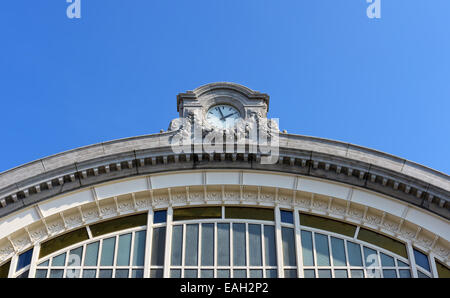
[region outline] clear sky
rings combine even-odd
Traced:
[[[0,172],[49,155],[87,145],[125,137],[155,133],[168,127],[170,120],[177,117],[176,94],[214,81],[228,81],[242,84],[271,96],[269,117],[280,118],[280,127],[291,133],[314,136],[348,142],[393,154],[450,174],[450,0],[382,0],[381,19],[370,19],[366,16],[367,0],[129,0],[81,0],[81,19],[67,19],[65,0],[10,0],[1,2],[0,17],[0,91],[1,121]]]

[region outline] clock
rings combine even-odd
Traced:
[[[206,115],[206,119],[208,123],[215,127],[223,129],[229,128],[235,126],[235,125],[241,117],[240,112],[232,106],[223,104],[221,105],[216,105],[212,107],[207,111]]]

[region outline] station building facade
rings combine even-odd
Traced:
[[[268,151],[252,150],[248,145],[223,152],[203,150],[174,150],[173,141],[197,124],[208,131],[221,130],[224,123],[268,123],[269,96],[234,83],[214,83],[177,95],[177,106],[181,120],[172,121],[168,130],[156,134],[113,141],[77,149],[38,160],[0,174],[0,277],[7,278],[257,278],[427,278],[450,277],[450,180],[449,176],[401,158],[351,144],[276,131],[268,137],[277,140],[276,161],[268,163],[262,162]],[[248,125],[241,132],[234,130],[232,134],[248,134]],[[195,140],[189,147],[195,147]]]

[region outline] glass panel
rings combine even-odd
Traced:
[[[230,264],[230,225],[228,224],[217,224],[217,230],[218,236],[217,243],[220,243],[217,248],[217,253],[218,265],[221,266],[229,266]]]
[[[172,269],[170,272],[170,277],[173,278],[181,278],[181,269]]]
[[[201,244],[202,242],[201,255],[201,265],[206,266],[213,266],[214,264],[214,224],[202,224],[202,239]]]
[[[198,271],[195,269],[185,269],[184,272],[184,277],[187,278],[197,278]]]
[[[85,258],[84,265],[87,266],[97,266],[98,260],[99,242],[95,242],[87,245]]]
[[[64,270],[62,269],[54,269],[50,271],[50,278],[63,278]]]
[[[29,265],[30,265],[33,253],[33,249],[31,249],[27,251],[18,256],[16,271],[17,271]]]
[[[409,267],[409,265],[408,264],[403,262],[399,260],[397,260],[398,266],[401,267]]]
[[[146,226],[147,224],[147,213],[142,214],[124,217],[92,225],[90,228],[93,237],[97,237],[101,235],[105,235],[111,233],[135,227]]]
[[[335,278],[348,278],[348,275],[347,270],[334,270],[335,276]]]
[[[69,254],[68,264],[67,264],[69,267],[74,266],[81,266],[82,264],[81,265],[83,250],[83,246],[80,247],[72,250],[71,250]]]
[[[198,224],[188,224],[190,225],[186,225],[186,229],[185,250],[185,265],[188,266],[197,266],[198,262],[198,232],[199,228]]]
[[[268,266],[277,266],[276,248],[275,241],[275,231],[274,226],[265,225],[264,228],[264,234],[265,256],[265,265]]]
[[[128,278],[129,272],[129,270],[127,269],[117,269],[115,272],[115,278]]]
[[[331,270],[321,269],[320,270],[319,268],[318,273],[319,278],[330,278],[332,277],[331,272]]]
[[[350,266],[363,266],[362,259],[361,250],[360,245],[352,242],[347,241],[347,245],[349,262]]]
[[[330,266],[329,248],[328,243],[328,237],[325,235],[315,233],[315,245],[316,255],[317,265],[320,266]],[[319,276],[320,278],[320,273]]]
[[[181,266],[182,264],[182,252],[183,232],[183,225],[177,225],[172,227],[172,250],[171,261],[171,265],[176,266]]]
[[[405,258],[407,258],[406,246],[402,243],[398,241],[382,235],[372,231],[361,228],[358,233],[358,239],[375,245],[390,251]]]
[[[303,226],[310,227],[314,228],[344,235],[351,237],[354,237],[356,230],[356,226],[338,221],[322,217],[310,215],[308,214],[300,213],[300,225]]]
[[[49,260],[48,260],[44,262],[43,262],[38,265],[38,267],[48,267],[49,265]]]
[[[66,254],[67,253],[62,253],[64,254],[61,254],[55,257],[53,257],[52,262],[52,266],[65,266]]]
[[[380,253],[381,263],[383,267],[395,267],[395,265],[394,258],[391,257],[383,253]]]
[[[83,278],[95,278],[96,276],[96,270],[94,269],[84,269],[83,272]]]
[[[268,269],[270,270],[266,270],[266,278],[277,278],[278,274],[276,269]]]
[[[86,228],[82,228],[71,232],[55,238],[46,242],[42,243],[40,251],[39,258],[40,259],[54,252],[56,252],[64,248],[89,239],[89,237]]]
[[[400,279],[401,278],[411,278],[411,274],[410,270],[399,270]]]
[[[261,232],[261,225],[248,224],[249,242],[249,248],[250,266],[262,266],[262,253]],[[261,272],[261,278],[262,276],[262,270]]]
[[[346,266],[346,257],[345,253],[344,240],[333,237],[331,237],[331,242],[333,261],[333,265],[336,266]]]
[[[47,276],[47,270],[45,269],[39,269],[37,270],[36,271],[35,278],[46,278]]]
[[[217,277],[220,278],[230,278],[230,270],[217,270]]]
[[[302,252],[303,256],[303,262],[304,266],[314,266],[313,252],[312,233],[308,231],[301,231]]]
[[[167,216],[167,212],[166,210],[163,210],[159,211],[155,211],[153,217],[153,223],[155,224],[162,223],[166,223]]]
[[[80,269],[70,268],[66,270],[66,272],[65,277],[68,278],[79,278],[80,276],[81,269],[80,271]]]
[[[238,219],[252,219],[257,220],[274,221],[274,210],[272,209],[259,208],[243,207],[225,207],[225,218]]]
[[[150,272],[150,278],[163,278],[163,269],[151,269]]]
[[[414,257],[417,265],[428,271],[430,271],[430,267],[428,259],[428,256],[421,252],[415,249],[414,250]]]
[[[233,271],[233,278],[246,278],[247,276],[246,270],[236,269],[234,270]]]
[[[144,270],[142,269],[135,269],[133,270],[132,271],[132,276],[130,277],[135,278],[143,278],[143,276]]]
[[[173,221],[189,220],[200,219],[218,219],[222,218],[222,208],[220,207],[196,207],[194,208],[188,208],[174,209],[173,212]]]
[[[311,269],[305,269],[304,272],[304,277],[307,278],[315,278],[315,270]]]
[[[133,259],[133,266],[144,266],[145,251],[146,241],[146,230],[142,230],[142,231],[135,232],[134,238]]]
[[[112,278],[113,270],[107,269],[103,269],[99,271],[99,278]]]
[[[438,274],[439,278],[450,278],[450,269],[448,268],[443,264],[437,261],[436,262],[436,267]]]
[[[112,266],[114,261],[114,257],[116,238],[114,237],[103,240],[102,246],[101,259],[100,265],[103,266]]]
[[[166,228],[165,227],[162,227],[158,228],[154,228],[153,231],[152,243],[151,260],[151,265],[158,266],[163,266],[164,264],[165,241]]]
[[[27,279],[29,276],[29,270],[26,270],[26,271],[16,277],[18,279]]]
[[[287,269],[285,270],[284,271],[284,277],[287,278],[297,278],[297,270],[291,269]]]
[[[8,261],[8,262],[4,264],[1,266],[0,267],[0,278],[8,278],[11,262],[12,261]]]
[[[284,223],[293,224],[294,222],[293,213],[292,211],[288,211],[280,210],[281,222]]]
[[[250,278],[262,278],[263,276],[263,271],[261,270],[250,270]]]
[[[117,266],[128,266],[130,263],[131,243],[132,238],[132,234],[131,233],[119,236],[119,240],[117,258],[117,263],[116,261]],[[117,278],[117,273],[116,276]]]
[[[364,265],[367,267],[379,267],[378,256],[377,251],[367,247],[363,247],[366,264]]]
[[[418,271],[418,278],[430,278],[430,277],[420,271]]]
[[[351,277],[354,278],[364,278],[364,274],[363,270],[356,269],[352,269],[351,272]]]
[[[245,224],[233,224],[233,262],[234,266],[245,266],[246,264],[246,241],[245,228]]]
[[[206,269],[202,270],[201,271],[201,278],[213,278],[214,276],[214,270]]]
[[[290,228],[283,227],[282,230],[282,236],[283,256],[284,266],[296,266],[296,261],[295,246],[294,229]]]
[[[383,272],[383,277],[386,278],[397,278],[396,270],[392,269],[384,269]]]

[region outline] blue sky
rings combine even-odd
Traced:
[[[420,163],[448,174],[450,170],[450,18],[450,0],[382,0],[382,17],[378,20],[366,18],[366,0],[178,0],[82,0],[82,19],[67,19],[65,0],[15,0],[3,1],[0,13],[0,89],[1,121],[0,172],[52,154],[78,147],[120,138],[155,133],[167,128],[171,119],[176,118],[176,94],[214,81],[229,81],[241,84],[272,96],[269,117],[280,118],[280,127],[291,133],[334,139],[376,149]]]

